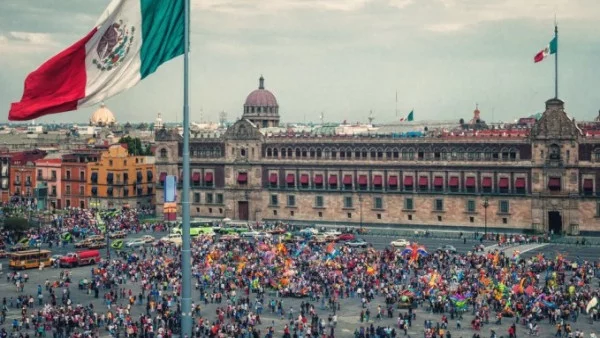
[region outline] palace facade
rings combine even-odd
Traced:
[[[566,115],[563,100],[549,99],[542,117],[529,128],[516,130],[500,130],[437,135],[428,132],[422,137],[412,137],[356,135],[351,136],[278,133],[270,133],[261,128],[279,125],[279,107],[273,95],[265,89],[262,77],[259,89],[252,92],[245,101],[243,117],[222,133],[192,136],[190,142],[191,168],[191,185],[190,200],[192,217],[226,218],[256,221],[271,221],[352,224],[466,228],[486,226],[489,230],[533,230],[541,232],[580,234],[600,231],[600,143],[600,139],[585,133],[577,123]],[[181,196],[182,154],[182,137],[174,130],[162,129],[156,132],[157,212],[162,213],[164,178],[170,174],[178,177],[178,202]]]

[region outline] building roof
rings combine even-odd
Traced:
[[[90,124],[95,126],[100,125],[106,125],[113,124],[117,121],[116,120],[113,113],[103,104],[101,104],[99,109],[98,109],[94,112],[90,118]]]
[[[264,88],[264,78],[261,76],[259,80],[259,88],[251,92],[247,97],[244,106],[253,107],[278,107],[278,104],[274,94]]]

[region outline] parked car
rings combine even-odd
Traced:
[[[125,238],[127,234],[126,233],[125,231],[117,231],[109,234],[109,238],[112,239],[120,239]]]
[[[142,239],[145,243],[149,244],[153,243],[156,239],[151,235],[145,235],[141,237],[141,241]]]
[[[128,248],[132,248],[144,246],[147,243],[142,239],[134,239],[129,241],[125,244]]]
[[[85,240],[81,240],[75,243],[74,242],[74,247],[77,248],[87,248],[88,246],[91,242],[89,239],[83,239]]]
[[[120,250],[122,249],[124,244],[122,239],[115,239],[111,244],[111,248],[118,250]]]
[[[365,248],[369,246],[369,243],[364,240],[365,239],[358,238],[351,241],[345,243],[346,246],[352,247],[356,247]]]
[[[335,229],[331,229],[326,231],[323,233],[325,235],[338,236],[342,234],[341,232]]]
[[[390,242],[391,246],[398,248],[399,247],[405,247],[411,244],[410,243],[408,240],[401,238],[400,238]]]
[[[350,241],[354,240],[356,236],[354,234],[350,233],[343,233],[337,236],[337,238],[338,241]]]
[[[106,241],[103,240],[101,241],[96,240],[89,243],[87,247],[89,249],[98,249],[105,248],[107,244],[106,245]]]
[[[55,254],[57,255],[52,255],[50,258],[50,264],[53,266],[59,263],[61,258],[63,257],[63,255]]]
[[[448,252],[454,254],[457,252],[457,251],[455,247],[451,245],[443,245],[439,247],[435,250],[440,251]]]

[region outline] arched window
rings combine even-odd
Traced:
[[[549,147],[549,151],[548,155],[550,160],[560,160],[561,156],[560,149],[559,145],[553,144]]]
[[[160,151],[160,157],[162,158],[166,158],[167,156],[167,150],[164,148],[163,147]]]
[[[266,152],[266,156],[268,157],[272,157],[272,150],[271,148],[267,148]]]
[[[273,150],[273,157],[278,158],[278,150],[279,149],[275,148]]]

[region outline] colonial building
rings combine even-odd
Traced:
[[[575,121],[566,115],[563,101],[556,99],[547,100],[544,114],[530,129],[481,131],[420,137],[377,136],[277,135],[261,132],[261,128],[279,125],[278,107],[274,98],[266,103],[250,101],[252,93],[244,105],[243,117],[224,132],[192,137],[190,143],[191,165],[191,188],[190,197],[192,217],[208,217],[253,220],[321,223],[456,227],[486,227],[490,229],[531,230],[574,234],[600,231],[600,205],[596,196],[600,189],[600,140],[583,132]],[[156,132],[157,210],[160,215],[162,208],[164,178],[168,175],[182,176],[182,137],[175,131],[162,129]],[[264,81],[261,77],[259,89],[264,91]],[[181,195],[181,183],[178,183],[178,200]]]

